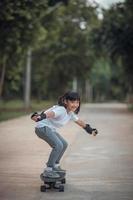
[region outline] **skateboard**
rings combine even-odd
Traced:
[[[60,176],[61,177],[57,178],[44,177],[42,173],[40,176],[41,180],[45,183],[44,184],[40,186],[40,190],[41,192],[45,192],[49,189],[56,189],[60,192],[64,192],[64,184],[66,183],[66,179],[65,177],[66,173],[60,174]]]

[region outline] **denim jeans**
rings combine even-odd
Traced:
[[[52,147],[52,150],[49,156],[47,164],[47,167],[52,167],[52,168],[56,165],[54,164],[58,164],[64,153],[68,145],[64,138],[58,133],[50,128],[45,126],[46,127],[36,128],[35,127],[35,132],[39,138],[43,139],[46,142]]]

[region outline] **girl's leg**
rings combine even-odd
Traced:
[[[61,152],[60,153],[59,155],[58,153],[57,161],[56,159],[55,164],[59,164],[60,161],[68,145],[68,143],[66,141],[59,133],[55,132],[56,136],[59,138],[63,145],[63,148]]]
[[[47,163],[47,167],[53,168],[55,165],[55,164],[59,159],[60,155],[62,155],[62,151],[64,154],[64,148],[63,143],[57,134],[58,133],[53,132],[53,130],[52,130],[48,127],[44,127],[40,128],[36,128],[36,130],[35,131],[38,136],[39,137],[44,140],[52,147],[52,151],[51,152]]]

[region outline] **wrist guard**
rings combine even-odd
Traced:
[[[88,124],[86,124],[85,128],[83,129],[85,129],[87,133],[92,134],[93,134],[95,137],[98,133],[97,129],[93,128],[90,128],[92,127]]]
[[[93,129],[91,128],[89,124],[86,124],[86,126],[84,128],[87,133],[92,134]]]
[[[42,120],[45,119],[46,119],[46,115],[43,111],[37,118],[37,122]]]

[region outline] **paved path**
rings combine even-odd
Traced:
[[[55,192],[55,191],[45,193],[41,193],[39,188],[41,184],[39,177],[44,165],[44,161],[47,159],[50,149],[46,143],[36,137],[34,133],[34,125],[28,116],[0,123],[0,200],[82,200],[133,200],[133,114],[129,113],[124,104],[97,104],[93,105],[89,104],[82,107],[80,114],[81,118],[92,125],[97,127],[100,133],[97,137],[93,137],[87,134],[75,124],[71,123],[60,130],[60,131],[69,142],[69,147],[62,162],[62,166],[67,169],[67,182],[64,193]]]

